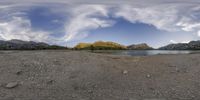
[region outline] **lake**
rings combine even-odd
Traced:
[[[187,54],[200,53],[200,50],[96,50],[92,52],[97,53],[102,53],[109,54],[118,55],[133,56],[144,56],[159,55],[164,55],[171,54],[169,55],[174,54]]]

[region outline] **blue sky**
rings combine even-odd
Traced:
[[[125,20],[120,18],[121,19],[115,19],[117,22],[114,26],[105,28],[98,29],[96,30],[90,31],[91,34],[87,37],[82,39],[71,42],[70,41],[68,45],[72,45],[76,44],[80,42],[89,42],[89,43],[102,40],[107,41],[111,41],[116,42],[127,45],[143,43],[147,43],[151,46],[156,48],[162,46],[166,45],[170,43],[178,41],[183,42],[187,42],[189,41],[198,39],[199,38],[195,35],[187,32],[169,32],[161,30],[159,30],[155,27],[152,25],[145,24],[141,23],[131,23]],[[198,38],[195,38],[196,37]]]
[[[200,9],[198,0],[191,0],[190,2],[185,0],[163,0],[162,2],[158,0],[149,0],[146,4],[145,1],[139,0],[128,0],[123,2],[119,0],[118,4],[115,0],[110,0],[109,2],[105,0],[100,1],[92,0],[87,0],[84,2],[77,0],[71,1],[73,0],[56,0],[43,1],[31,0],[8,0],[6,1],[0,1],[0,14],[2,15],[0,18],[0,39],[2,40],[19,39],[27,41],[31,41],[46,42],[52,44],[62,45],[67,46],[73,46],[80,42],[93,42],[101,40],[106,41],[111,41],[120,43],[126,45],[142,43],[146,43],[155,48],[171,43],[184,43],[188,42],[192,40],[200,40]]]

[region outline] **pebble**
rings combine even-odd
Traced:
[[[50,80],[46,82],[48,83],[46,84],[53,84],[54,80]]]
[[[16,75],[21,75],[22,73],[22,71],[20,70],[16,72]]]
[[[99,87],[95,84],[91,87],[95,88]]]
[[[6,88],[10,89],[14,88],[18,86],[18,82],[9,82],[11,83],[7,83],[5,87]]]
[[[148,73],[146,77],[149,78],[152,76],[149,74]]]
[[[86,91],[89,93],[93,93],[93,91],[91,90]]]
[[[180,72],[180,71],[177,67],[176,70],[175,68],[176,72]]]
[[[72,98],[76,98],[77,96],[74,94],[71,95]]]
[[[169,65],[169,67],[177,67],[174,65]]]
[[[125,70],[124,69],[123,74],[128,74],[128,72],[129,71]]]

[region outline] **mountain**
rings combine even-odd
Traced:
[[[200,50],[200,40],[198,41],[192,41],[188,43],[182,43],[174,44],[170,44],[166,46],[164,46],[158,49],[163,50]]]
[[[0,40],[0,50],[34,50],[49,49],[64,49],[65,47],[53,45],[50,45],[46,43],[41,42],[25,41],[14,39],[12,40],[6,41]]]
[[[102,50],[118,50],[127,49],[126,46],[124,46],[120,44],[113,42],[108,42],[100,41],[96,41],[98,42],[90,43],[80,43],[73,48],[78,49],[87,49]]]
[[[145,43],[141,43],[143,44],[135,44],[137,45],[134,44],[127,47],[129,50],[149,50],[153,49],[153,48],[149,46]]]
[[[78,49],[90,49],[92,45],[91,43],[80,43],[78,44],[73,48]]]

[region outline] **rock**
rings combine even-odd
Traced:
[[[191,95],[191,98],[195,98],[195,95]]]
[[[47,84],[53,84],[54,82],[54,80],[51,80],[47,81]]]
[[[180,71],[177,67],[176,70],[175,68],[176,72],[180,72]]]
[[[93,93],[93,91],[91,90],[86,91],[89,93]]]
[[[152,76],[149,74],[148,73],[146,77],[149,78]]]
[[[94,88],[96,88],[99,87],[95,84],[91,86]]]
[[[128,72],[129,71],[125,70],[121,73],[126,74],[128,74]]]
[[[15,75],[16,74],[17,75],[21,75],[23,71],[20,70],[16,71]]]
[[[176,89],[175,88],[171,88],[172,91],[176,91]]]
[[[177,67],[174,65],[170,65],[167,67]]]
[[[10,89],[13,88],[17,87],[19,85],[18,82],[9,82],[11,83],[7,83],[5,87],[6,88]]]
[[[72,98],[76,98],[78,96],[74,94],[71,95]]]
[[[19,85],[23,85],[24,83],[22,80],[19,84]]]

